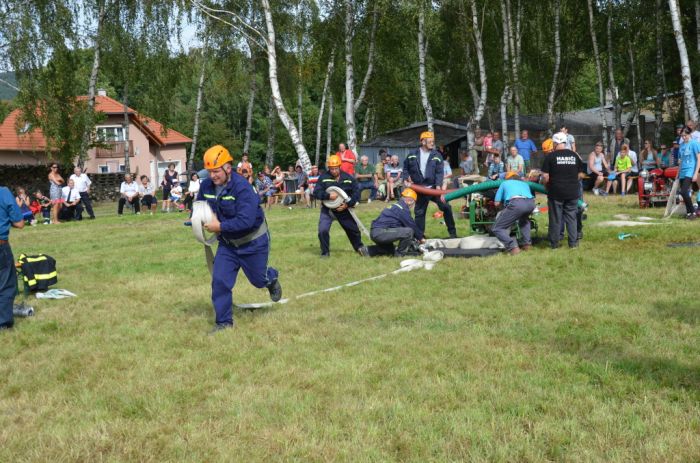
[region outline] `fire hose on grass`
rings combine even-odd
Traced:
[[[401,261],[399,269],[390,272],[337,286],[308,292],[295,296],[295,300],[327,292],[331,292],[363,283],[377,280],[387,276],[419,269],[431,270],[437,262],[443,259],[444,255],[441,251],[427,251],[423,253],[422,259],[408,259]],[[210,274],[213,270],[214,253],[212,247],[218,240],[216,234],[210,234],[205,230],[204,225],[212,220],[214,213],[206,201],[194,201],[191,220],[193,233],[196,240],[204,246],[205,257]],[[284,304],[293,298],[288,298],[275,302],[270,302],[243,304],[235,304],[237,308],[250,310],[267,307],[277,304]],[[339,196],[334,200],[324,201],[324,206],[337,208],[349,198],[342,190],[338,188],[342,194],[335,190],[336,187],[329,187],[328,191],[335,191]],[[367,231],[351,210],[350,211],[360,228],[367,235]]]

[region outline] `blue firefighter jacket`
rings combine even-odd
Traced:
[[[386,229],[391,228],[401,228],[399,227],[411,228],[414,232],[415,239],[421,240],[424,236],[423,232],[419,229],[410,213],[410,209],[402,199],[398,202],[384,209],[381,213],[379,217],[372,222],[371,229],[382,228]]]
[[[442,186],[444,174],[444,168],[443,159],[439,152],[435,149],[430,152],[426,166],[425,172],[425,176],[421,173],[420,166],[420,149],[410,151],[404,162],[402,178],[406,180],[409,176],[414,184],[432,187]]]
[[[356,179],[345,172],[341,171],[338,180],[337,180],[328,172],[323,173],[319,178],[313,192],[315,198],[322,201],[330,199],[330,194],[326,191],[328,187],[335,186],[339,187],[348,195],[349,199],[347,203],[348,207],[353,207],[359,200],[360,194],[358,185]]]
[[[231,177],[218,196],[216,195],[215,186],[210,178],[203,180],[196,200],[206,200],[221,223],[221,235],[225,240],[239,239],[257,230],[264,222],[264,212],[260,206],[260,199],[253,187],[245,178],[233,171]]]

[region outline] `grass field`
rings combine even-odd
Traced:
[[[15,331],[0,336],[0,462],[47,461],[173,461],[177,462],[250,461],[630,461],[659,462],[700,460],[700,311],[697,288],[700,248],[666,248],[668,241],[698,241],[700,224],[674,219],[666,225],[635,229],[639,237],[620,242],[617,229],[594,226],[620,212],[660,217],[661,210],[637,210],[635,198],[592,198],[584,239],[579,249],[550,251],[543,244],[528,254],[441,262],[432,270],[407,273],[255,312],[235,312],[237,328],[208,337],[213,320],[204,252],[178,214],[116,217],[116,203],[98,207],[98,220],[12,231],[13,253],[46,253],[58,259],[59,287],[78,293],[77,299],[33,302],[37,316],[18,321]],[[365,260],[353,254],[342,230],[334,224],[331,259],[320,261],[316,230],[318,210],[275,208],[268,216],[273,237],[271,264],[279,268],[286,297],[395,270],[399,261],[387,258]],[[239,303],[267,301],[267,291],[254,289],[241,274],[233,299]],[[360,215],[368,226],[384,204],[360,205]],[[429,218],[428,234],[445,237],[445,228]],[[458,220],[458,231],[466,235],[468,221]],[[540,217],[541,236],[546,228],[546,217]]]

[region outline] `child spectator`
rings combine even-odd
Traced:
[[[182,210],[182,205],[180,204],[180,200],[182,197],[182,188],[178,182],[177,184],[173,185],[170,192],[170,200],[173,205],[180,211]]]
[[[488,178],[492,180],[496,180],[504,178],[505,173],[504,172],[504,164],[501,162],[500,155],[496,154],[493,154],[493,159],[492,163],[488,166]]]
[[[43,224],[50,224],[50,219],[52,206],[51,199],[43,195],[43,194],[39,189],[35,193],[35,199],[32,203],[32,209],[35,214],[41,212],[43,220]]]
[[[34,220],[34,215],[30,207],[31,206],[30,199],[26,193],[25,189],[21,187],[17,187],[17,195],[15,200],[22,214],[24,220],[32,225],[36,225],[36,220]]]

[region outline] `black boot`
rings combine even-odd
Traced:
[[[268,291],[269,291],[270,297],[273,302],[278,302],[282,297],[282,288],[277,278],[270,283],[267,287]]]

